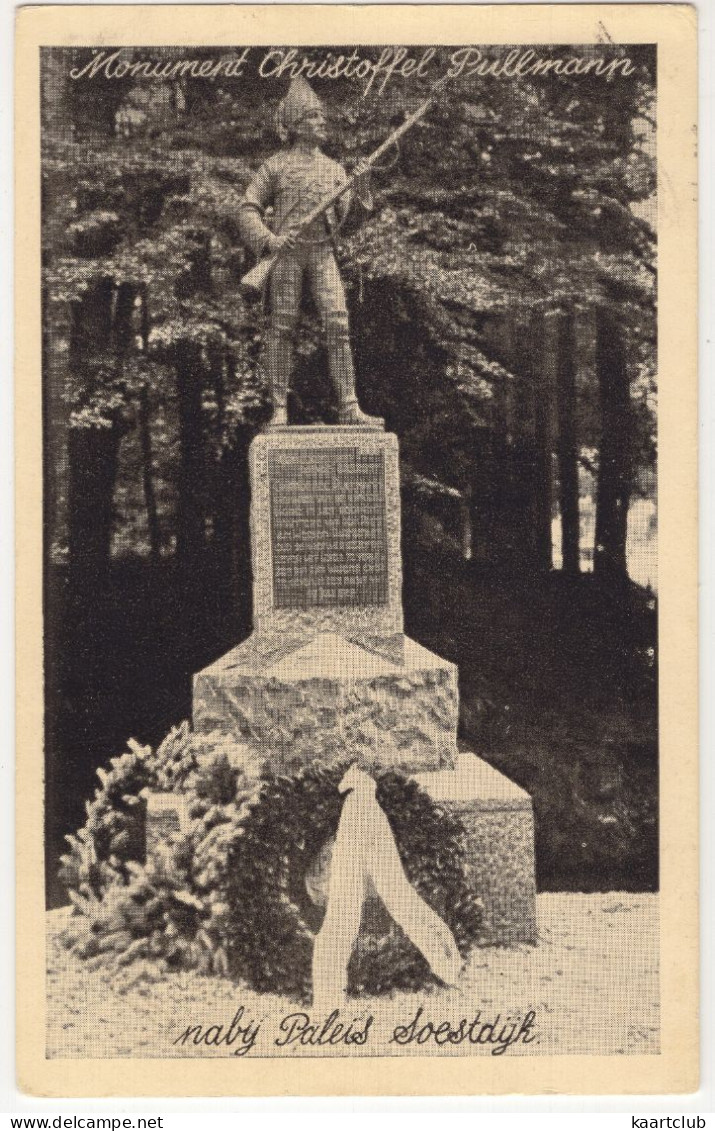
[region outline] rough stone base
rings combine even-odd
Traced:
[[[459,753],[454,770],[416,773],[415,780],[432,798],[450,808],[464,823],[466,837],[465,850],[474,893],[480,897],[484,905],[483,943],[490,944],[536,943],[537,937],[533,811],[531,798],[526,792],[474,754]]]
[[[194,677],[193,722],[197,733],[222,733],[255,752],[275,770],[294,769],[311,762],[351,756],[367,767],[393,767],[411,771],[451,768],[455,765],[458,710],[457,669],[451,664],[403,636],[400,662],[332,633],[319,633],[309,641],[287,651],[261,648],[253,638],[233,650]]]

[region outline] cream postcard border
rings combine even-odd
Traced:
[[[697,456],[697,200],[696,118],[697,104],[697,11],[689,5],[626,5],[557,4],[480,6],[133,5],[32,7],[18,9],[16,51],[16,381],[17,843],[17,1078],[20,1089],[41,1096],[89,1096],[578,1093],[634,1094],[692,1092],[698,1088]],[[40,250],[40,45],[358,44],[537,44],[604,42],[658,44],[659,498],[662,1053],[654,1056],[553,1056],[522,1058],[370,1058],[290,1061],[45,1060],[45,963],[43,829],[42,469]]]

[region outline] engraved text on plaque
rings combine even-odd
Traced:
[[[268,476],[270,487],[271,543],[273,574],[273,603],[275,608],[358,607],[385,605],[388,601],[388,554],[385,509],[384,454],[343,448],[275,451],[268,455]]]

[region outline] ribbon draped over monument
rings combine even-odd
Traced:
[[[377,893],[391,916],[424,957],[437,977],[448,985],[455,985],[461,972],[462,960],[453,936],[448,926],[418,894],[406,877],[390,825],[376,797],[376,781],[353,765],[345,775],[337,788],[346,795],[330,860],[325,919],[315,941],[312,972],[314,1001],[338,1001],[347,986],[347,967],[359,932],[364,901]]]

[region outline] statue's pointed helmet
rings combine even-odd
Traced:
[[[306,114],[315,109],[323,110],[323,104],[305,79],[300,76],[292,80],[288,91],[285,97],[279,104],[277,114],[278,129],[284,139],[293,128],[304,118]]]

